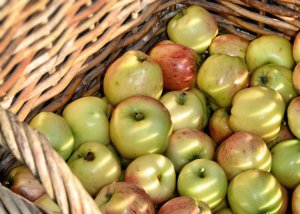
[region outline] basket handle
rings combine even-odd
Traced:
[[[71,213],[90,214],[95,213],[100,213],[100,212],[95,202],[92,198],[86,191],[78,179],[74,176],[64,160],[63,160],[51,146],[43,135],[29,126],[28,124],[19,122],[14,114],[9,111],[4,109],[0,105],[0,145],[11,152],[16,159],[27,166],[33,174],[41,183],[50,197],[55,201],[56,201],[63,214]]]

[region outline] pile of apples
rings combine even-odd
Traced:
[[[232,213],[250,214],[259,213],[300,213],[300,32],[293,42],[277,35],[265,35],[249,41],[232,34],[219,34],[218,26],[211,14],[200,6],[190,6],[170,20],[167,27],[168,40],[160,41],[146,53],[132,49],[125,53],[109,66],[103,80],[103,97],[92,96],[79,98],[66,106],[61,115],[49,112],[42,112],[35,116],[29,124],[46,136],[53,147],[66,161],[72,171],[95,201],[103,213],[188,213],[215,213],[219,214]],[[42,187],[37,181],[29,183],[29,172],[24,165],[12,170],[4,183],[21,194],[40,205],[59,212],[55,204],[49,205],[50,201]],[[22,173],[27,175],[19,178],[20,182],[16,182],[16,177]]]

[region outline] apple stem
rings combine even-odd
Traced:
[[[110,192],[106,194],[105,197],[107,202],[111,199],[112,195],[112,193]]]
[[[135,115],[135,119],[138,121],[140,121],[144,119],[144,114],[140,112],[136,112]]]
[[[183,93],[180,93],[178,100],[179,105],[183,105],[185,103],[185,99],[187,98],[185,98],[187,94],[185,92],[181,92]]]
[[[205,169],[203,168],[201,168],[199,173],[199,177],[202,178],[206,177],[203,175],[205,175],[204,172],[205,174]]]
[[[96,158],[95,157],[94,153],[89,151],[84,159],[88,161],[92,161]]]
[[[142,62],[147,61],[147,57],[145,56],[138,56],[137,58],[139,62],[144,63]]]

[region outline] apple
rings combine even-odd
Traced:
[[[216,212],[225,208],[228,208],[229,207],[229,203],[227,199],[227,197],[225,197],[219,205],[213,209],[212,208],[212,213],[216,213]]]
[[[289,188],[295,188],[299,183],[300,185],[300,140],[296,139],[292,139],[294,140],[286,140],[281,142],[274,146],[271,150],[272,158],[272,162],[271,173],[278,179],[280,183]]]
[[[291,203],[292,209],[293,214],[300,214],[300,184],[298,184],[296,188],[293,190],[292,195]]]
[[[75,143],[74,146],[74,150],[78,148],[81,144],[85,142],[92,141],[101,143],[105,145],[109,144],[110,140],[109,133],[109,121],[107,117],[107,110],[108,106],[106,102],[102,99],[98,97],[92,96],[88,96],[86,97],[82,97],[73,101],[66,106],[63,111],[62,115],[67,122],[71,129],[73,134]]]
[[[278,213],[281,214],[286,214],[287,212],[287,211],[289,204],[289,197],[287,189],[282,185],[279,186],[281,186],[282,196],[283,202],[280,209]]]
[[[142,213],[155,214],[155,210],[154,205],[149,195],[142,188],[137,185],[133,183],[125,182],[114,182],[107,185],[102,188],[96,196],[95,201],[99,209],[103,213],[120,214],[135,213]]]
[[[293,71],[292,78],[292,80],[294,87],[298,94],[300,94],[300,61],[295,67]]]
[[[300,96],[297,96],[291,101],[287,108],[287,119],[289,127],[294,136],[296,136],[299,140],[300,138],[300,119],[299,121],[300,113]]]
[[[215,110],[212,115],[209,121],[209,125],[208,128],[210,136],[217,144],[221,144],[224,140],[234,133],[230,128],[228,123],[229,123],[230,110],[225,108],[220,108],[216,110]]]
[[[231,113],[229,119],[229,127],[235,132],[239,131],[243,131],[251,133],[256,135],[261,138],[266,142],[273,139],[277,137],[280,131],[281,123],[283,119],[285,113],[286,105],[281,95],[276,91],[272,89],[266,87],[258,86],[250,87],[240,91],[234,96],[232,103]]]
[[[298,31],[298,33],[296,35],[295,39],[294,39],[292,48],[294,60],[297,62],[295,63],[299,63],[300,61],[300,31]]]
[[[126,52],[109,66],[109,67],[105,73],[103,83],[103,89],[105,96],[113,106],[115,106],[122,101],[127,98],[134,95],[143,95],[150,96],[154,98],[159,99],[162,93],[163,89],[163,76],[162,71],[158,63],[152,60],[148,55],[143,52],[135,50],[131,50]]]
[[[249,41],[237,35],[233,34],[223,34],[214,38],[211,43],[209,47],[209,53],[210,55],[217,54],[224,54],[232,56],[236,56],[241,57],[245,61],[246,51],[249,44]]]
[[[226,196],[227,188],[228,183],[226,175],[223,169],[215,162],[211,160],[203,159],[197,159],[188,163],[183,167],[178,176],[177,183],[177,188],[180,196],[190,196],[202,201],[208,204],[211,210],[219,205]]]
[[[285,121],[287,120],[282,120],[279,134],[278,135],[276,138],[270,141],[266,142],[267,145],[269,149],[270,149],[277,144],[282,141],[286,140],[293,139],[295,138],[290,129],[287,122]]]
[[[31,127],[37,130],[45,136],[50,144],[58,153],[62,158],[66,160],[71,154],[73,150],[74,146],[74,138],[71,130],[68,124],[64,118],[57,114],[50,112],[41,112],[39,113],[33,117],[29,124]]]
[[[226,208],[223,208],[219,210],[216,212],[213,213],[215,214],[233,214],[232,210],[230,208],[224,207]]]
[[[283,201],[281,188],[280,184],[272,174],[263,170],[257,169],[252,169],[247,171],[242,172],[233,178],[229,184],[227,194],[229,203],[233,213],[238,214],[268,213],[278,213],[282,205]]]
[[[175,131],[184,128],[190,128],[203,129],[203,123],[205,115],[204,108],[202,102],[194,93],[187,91],[169,91],[164,94],[160,99],[160,100],[168,110],[170,113],[173,126],[173,131]]]
[[[160,154],[147,154],[136,158],[130,163],[126,169],[125,174],[125,181],[134,183],[142,187],[149,196],[155,205],[164,203],[172,197],[175,189],[176,183],[176,176],[175,169],[171,161],[166,157]]]
[[[214,156],[215,148],[215,142],[211,138],[211,137],[204,132],[196,129],[185,128],[175,131],[170,138],[168,146],[164,156],[168,157],[171,160],[174,166],[177,173],[179,173],[182,167],[186,164],[196,159],[208,159],[212,160]]]
[[[197,75],[197,56],[196,52],[192,49],[182,45],[176,44],[169,40],[163,40],[155,45],[150,51],[149,55],[153,60],[159,64],[162,70],[163,76],[163,88],[167,90],[186,90],[192,87]]]
[[[34,201],[34,204],[41,208],[46,212],[44,213],[58,214],[62,214],[61,210],[57,204],[51,199],[49,195],[45,193]]]
[[[250,86],[263,86],[271,88],[275,90],[281,94],[286,103],[289,103],[293,98],[297,96],[297,93],[294,87],[292,80],[292,74],[293,74],[291,70],[283,66],[274,64],[267,64],[261,66],[255,70],[250,79]]]
[[[35,178],[28,168],[24,165],[20,165],[11,169],[8,174],[4,178],[2,182],[4,186],[8,188],[12,191],[22,196],[28,200],[33,202],[34,201],[42,195],[45,194],[45,190],[41,183]]]
[[[246,64],[245,64],[244,60],[239,57],[226,55],[222,54],[216,54],[208,57],[201,66],[197,75],[197,85],[202,92],[204,92],[208,99],[215,104],[220,107],[230,107],[232,100],[233,96],[239,91],[247,87],[249,83],[249,76]]]
[[[245,132],[236,132],[233,134],[220,144],[217,150],[216,155],[216,159],[219,164],[224,170],[226,174],[228,179],[231,180],[235,176],[240,173],[247,170],[256,168],[264,170],[269,172],[271,169],[271,154],[267,146],[263,140],[257,136],[253,134]]]
[[[178,44],[184,45],[194,50],[198,53],[202,53],[208,48],[211,43],[212,39],[216,37],[218,33],[218,25],[213,16],[205,8],[196,5],[192,5],[182,11],[175,16],[168,22],[167,27],[167,34],[172,41]]]
[[[109,149],[104,145],[98,142],[85,142],[78,147],[72,154],[68,160],[67,163],[69,167],[75,176],[79,179],[86,190],[91,196],[95,196],[99,191],[103,187],[108,184],[119,180],[121,173],[121,167],[119,161],[110,149]]]
[[[157,214],[171,214],[169,213],[176,214],[181,214],[185,213],[194,214],[212,214],[211,210],[207,204],[202,201],[201,201],[189,196],[180,196],[171,199],[163,204],[159,209]]]
[[[287,39],[276,35],[263,35],[251,41],[247,49],[246,56],[246,60],[248,68],[250,73],[252,73],[259,67],[266,64],[275,64],[284,66],[288,68],[288,69],[292,69],[294,65],[294,61],[292,51],[292,46],[291,42]]]
[[[114,108],[110,122],[110,133],[112,142],[121,156],[129,159],[133,159],[142,155],[152,153],[163,153],[167,148],[169,138],[172,132],[172,123],[169,111],[167,109],[160,101],[150,96],[136,95],[137,96],[132,96],[124,100]]]
[[[204,114],[203,123],[202,127],[204,128],[208,125],[211,115],[211,110],[208,102],[203,92],[201,92],[198,88],[194,86],[195,87],[190,88],[188,91],[188,92],[192,92],[193,93],[201,100],[202,106],[204,110]]]

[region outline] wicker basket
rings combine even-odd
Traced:
[[[72,175],[66,164],[49,145],[46,139],[26,124],[34,115],[41,111],[48,111],[59,112],[69,102],[80,97],[90,95],[102,96],[101,85],[103,74],[110,63],[126,51],[130,49],[138,49],[146,52],[155,42],[166,38],[165,30],[167,21],[187,6],[193,4],[202,6],[211,12],[217,21],[221,31],[237,34],[249,40],[264,34],[275,34],[285,37],[292,41],[300,28],[300,0],[186,0],[76,0],[0,0],[0,123],[0,171],[2,176],[17,164],[24,163],[40,181],[51,198],[57,202],[63,213],[99,213],[95,203],[83,188],[79,181]],[[37,213],[42,212],[31,203],[0,186],[0,213]]]

